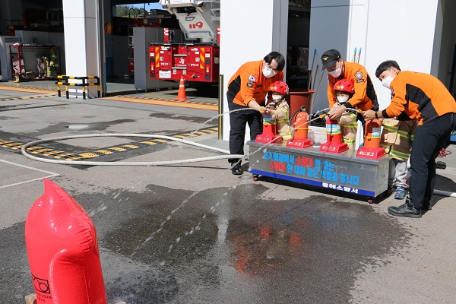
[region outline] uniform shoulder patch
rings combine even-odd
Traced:
[[[391,93],[391,98],[393,98],[395,96],[394,89],[391,85],[390,89]]]
[[[250,82],[255,82],[256,79],[257,78],[252,75],[250,75],[248,79]]]
[[[363,78],[364,76],[362,72],[360,71],[356,72],[355,75],[356,81],[357,83],[364,82],[364,78]]]
[[[253,83],[252,82],[248,82],[246,85],[248,86],[246,87],[252,88],[253,87]]]

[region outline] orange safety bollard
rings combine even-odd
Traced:
[[[286,146],[296,148],[304,148],[309,147],[313,145],[313,141],[310,139],[308,139],[309,121],[309,115],[305,109],[298,113],[296,117],[295,128],[294,134],[292,138],[288,140]]]
[[[274,119],[269,115],[264,115],[263,118],[263,133],[260,134],[256,136],[255,142],[262,143],[281,143],[283,139],[277,132],[276,120]]]
[[[372,119],[374,120],[367,121],[365,125],[365,129],[364,146],[358,149],[357,153],[357,157],[373,159],[378,159],[386,154],[384,147],[380,147],[381,137],[381,128],[382,122],[378,119]]]
[[[103,279],[95,227],[89,216],[71,196],[51,181],[44,179],[45,193],[35,201],[28,214],[25,225],[25,235],[27,251],[35,293],[37,298],[37,304],[75,304],[107,304],[107,299]]]
[[[185,84],[184,78],[182,75],[180,81],[179,85],[178,96],[176,99],[173,100],[180,101],[188,101],[187,97],[186,99]]]
[[[319,150],[322,152],[337,153],[341,153],[347,151],[349,148],[347,144],[342,142],[342,137],[340,125],[338,124],[337,120],[333,120],[328,117],[326,121],[326,126],[327,142],[322,144],[321,145]]]

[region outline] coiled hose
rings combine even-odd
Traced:
[[[157,166],[177,164],[200,162],[213,160],[226,159],[242,159],[245,155],[233,155],[229,154],[229,151],[193,142],[178,138],[161,135],[139,134],[120,134],[116,133],[114,134],[91,134],[68,136],[58,137],[39,140],[34,141],[24,144],[21,149],[21,153],[28,158],[39,161],[48,163],[72,165],[103,166]],[[206,157],[180,160],[146,162],[108,162],[86,161],[77,161],[79,160],[72,161],[62,160],[46,159],[34,156],[27,152],[27,148],[33,146],[47,142],[56,141],[79,138],[88,138],[91,137],[130,137],[153,138],[164,139],[190,145],[217,152],[226,154],[228,155],[223,155]]]

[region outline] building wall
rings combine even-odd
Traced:
[[[221,18],[220,74],[224,76],[223,87],[223,112],[229,112],[226,97],[226,90],[229,79],[244,62],[251,61],[260,60],[271,51],[279,51],[286,57],[287,39],[287,30],[288,0],[229,0],[225,1],[221,1]],[[223,115],[223,140],[229,140],[229,114]]]
[[[390,104],[390,94],[389,90],[383,87],[378,79],[375,78],[375,70],[382,61],[392,59],[398,62],[402,70],[411,70],[420,72],[431,73],[433,59],[439,63],[440,54],[435,52],[434,47],[437,16],[438,0],[392,0],[372,1],[365,0],[368,5],[368,23],[366,45],[366,59],[364,63],[368,71],[373,77],[373,82],[378,96],[381,110]],[[440,40],[436,42],[440,46]]]
[[[411,70],[430,73],[433,61],[438,63],[440,56],[434,49],[435,39],[440,46],[440,38],[436,34],[437,11],[439,0],[384,0],[380,1],[370,0],[321,0],[312,2],[310,34],[310,51],[317,49],[317,59],[320,59],[322,52],[331,48],[337,48],[345,60],[352,61],[354,48],[362,48],[361,56],[359,63],[364,65],[371,77],[378,96],[381,108],[386,107],[389,103],[390,98],[388,90],[382,87],[380,82],[375,77],[375,70],[382,61],[392,59],[397,60],[403,70]],[[316,97],[314,110],[325,108],[328,104],[326,96],[326,86],[322,85]]]

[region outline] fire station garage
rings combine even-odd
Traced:
[[[1,19],[4,27],[0,28],[1,46],[2,81],[25,80],[23,81],[55,79],[57,75],[75,74],[67,70],[67,60],[75,65],[94,60],[98,62],[98,69],[91,73],[103,77],[105,81],[134,83],[136,89],[160,89],[170,87],[168,80],[177,83],[183,73],[191,76],[187,80],[189,85],[206,84],[218,87],[220,59],[220,31],[221,1],[181,1],[173,8],[172,1],[163,1],[165,8],[158,1],[144,2],[125,0],[97,1],[95,6],[92,2],[81,2],[86,8],[81,17],[88,21],[77,26],[69,32],[64,33],[64,18],[68,18],[67,25],[73,21],[71,5],[77,5],[78,1],[45,0],[13,1],[2,1]],[[280,16],[287,23],[288,35],[280,41],[284,43],[283,50],[287,57],[287,80],[292,88],[303,90],[308,88],[308,78],[310,7],[310,1],[270,1],[285,4],[287,8]],[[214,58],[209,66],[199,64],[200,56],[204,56],[208,51]],[[159,65],[149,51],[154,52],[155,48],[160,48],[163,62]],[[66,59],[66,47],[71,43],[76,45],[75,53]],[[93,43],[94,51],[87,55],[85,50],[81,53],[77,48],[85,46],[90,48]],[[204,28],[190,28],[195,24],[204,23]],[[151,61],[157,64],[155,72],[155,65],[150,65]],[[78,30],[84,31],[82,37]],[[152,10],[150,4],[156,4]]]

